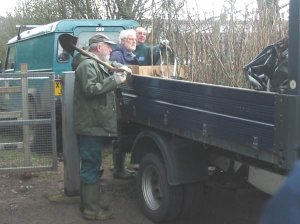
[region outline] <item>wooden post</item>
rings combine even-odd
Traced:
[[[22,64],[20,65],[22,78],[21,77],[22,95],[22,118],[23,120],[27,120],[29,119],[28,108],[28,78],[26,74],[28,70],[28,65],[26,64]],[[28,125],[24,125],[23,128],[23,138],[24,158],[24,166],[27,167],[31,166],[31,155],[29,143],[29,127]]]

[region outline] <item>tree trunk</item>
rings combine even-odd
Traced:
[[[279,11],[279,6],[278,4],[279,0],[257,0],[258,9],[259,11],[260,19],[263,19],[264,23],[268,26],[270,26],[272,27],[274,23],[279,17],[280,16]]]

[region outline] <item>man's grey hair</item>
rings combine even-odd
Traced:
[[[103,43],[104,42],[100,42],[98,43],[92,43],[89,47],[89,51],[91,52],[95,51],[98,45]]]
[[[99,43],[92,43],[89,47],[89,51],[92,51],[90,52],[95,51],[96,48]]]
[[[130,29],[126,30],[122,30],[120,33],[119,38],[120,44],[122,40],[128,38],[129,36],[133,36],[136,37],[136,31],[133,29]]]

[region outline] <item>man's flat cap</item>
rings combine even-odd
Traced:
[[[97,34],[95,35],[89,39],[89,45],[93,44],[94,43],[98,43],[102,42],[107,43],[113,45],[117,44],[111,40],[106,36],[102,34]]]

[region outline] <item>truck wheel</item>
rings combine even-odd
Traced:
[[[183,189],[181,185],[177,186],[169,186],[167,179],[166,169],[161,159],[156,155],[151,153],[145,155],[141,162],[137,178],[138,190],[141,207],[145,215],[152,220],[158,222],[164,221],[168,221],[172,220],[176,218],[180,215],[183,198]]]

